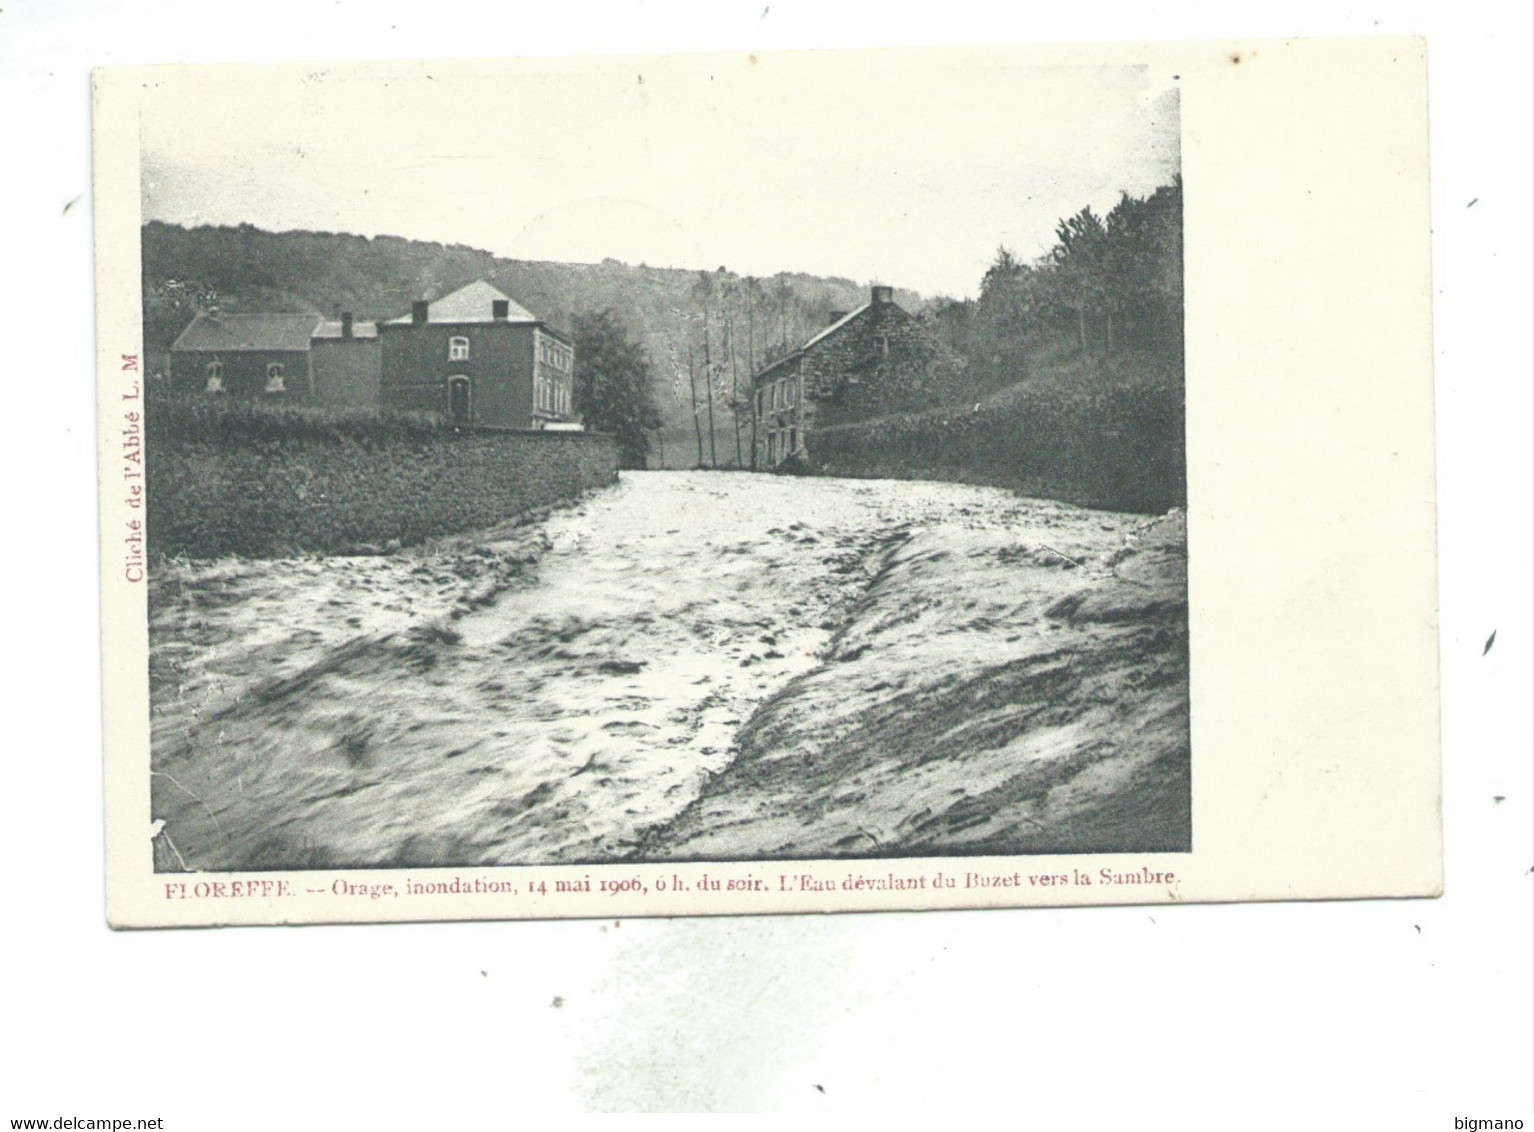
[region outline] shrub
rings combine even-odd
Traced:
[[[317,439],[365,441],[371,439],[398,439],[433,436],[456,430],[444,414],[409,412],[380,408],[357,408],[251,401],[209,396],[179,397],[163,391],[150,397],[145,418],[151,447],[168,442],[207,443]]]
[[[1086,505],[1121,510],[1157,512],[1186,504],[1182,389],[1159,384],[1117,382],[1073,388],[1056,384],[1019,384],[973,407],[953,407],[888,416],[865,422],[813,431],[810,444],[816,471],[822,474],[954,480],[1006,487],[1027,494],[1050,495]]]

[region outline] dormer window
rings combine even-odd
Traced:
[[[223,382],[223,363],[219,361],[211,361],[206,368],[206,392],[211,394],[224,393],[225,389]]]
[[[285,393],[285,377],[284,373],[285,367],[283,363],[272,363],[267,365],[267,377],[265,393]]]
[[[448,360],[453,361],[468,361],[470,356],[470,347],[469,338],[462,336],[455,336],[450,338]]]

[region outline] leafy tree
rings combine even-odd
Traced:
[[[1026,354],[1038,330],[1041,298],[1036,270],[1018,260],[1003,246],[982,279],[978,310],[978,330],[988,347],[981,359],[993,381],[1000,385],[1021,379],[1027,371]]]
[[[662,419],[653,396],[651,366],[643,347],[631,338],[625,325],[610,309],[574,317],[573,324],[576,363],[574,377],[576,411],[590,429],[611,433],[618,441],[621,465],[627,468],[644,468],[647,462],[651,432],[661,427]]]
[[[146,278],[142,287],[142,303],[145,342],[158,352],[168,347],[199,313],[215,313],[219,308],[219,297],[216,291],[195,280]]]
[[[1162,375],[1169,380],[1182,372],[1182,180],[1178,178],[1143,198],[1121,192],[1119,201],[1102,217],[1087,207],[1057,222],[1054,244],[1033,262],[1024,262],[1005,247],[998,249],[974,300],[935,300],[930,306],[931,324],[940,337],[968,362],[963,387],[974,400],[1020,382],[1063,378],[1066,353],[1077,355],[1079,378],[1091,384],[1119,371]]]
[[[1059,222],[1056,232],[1058,242],[1051,254],[1051,264],[1058,282],[1057,301],[1075,313],[1083,361],[1089,360],[1088,321],[1099,314],[1107,317],[1110,292],[1108,274],[1108,234],[1103,221],[1087,206],[1076,214]]]

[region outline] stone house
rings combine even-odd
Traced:
[[[757,467],[768,469],[813,457],[813,430],[931,406],[935,396],[954,382],[960,363],[950,350],[894,301],[891,286],[873,286],[869,302],[851,312],[832,312],[829,324],[798,349],[760,370],[752,379],[757,441]]]

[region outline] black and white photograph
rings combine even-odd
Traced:
[[[800,52],[142,68],[95,76],[103,437],[110,858],[122,868],[125,923],[834,911],[1422,892],[1439,884],[1431,622],[1408,616],[1367,694],[1336,680],[1366,638],[1337,629],[1431,600],[1431,467],[1393,438],[1431,428],[1418,44],[1355,50],[1250,47]],[[1396,327],[1393,350],[1284,333],[1282,316],[1357,301],[1357,281],[1266,250],[1238,263],[1220,250],[1265,192],[1264,237],[1277,250],[1325,229],[1328,249],[1370,265],[1368,292]],[[1378,71],[1375,143],[1297,151],[1287,178],[1264,177],[1229,139],[1313,121],[1362,66]],[[1392,493],[1364,524],[1335,530],[1327,499],[1379,493],[1388,466]],[[1327,596],[1389,564],[1408,592],[1378,588],[1341,610]],[[1406,170],[1377,201],[1356,199],[1351,164]],[[1390,760],[1394,802],[1359,813],[1363,786]],[[1360,432],[1352,422],[1379,403],[1392,428]],[[1353,227],[1314,224],[1316,196]],[[1242,297],[1253,286],[1292,297],[1279,307]],[[1311,412],[1342,388],[1358,409]],[[1276,112],[1252,84],[1291,91]]]
[[[1182,207],[1177,76],[1153,66],[961,68],[942,56],[895,65],[868,59],[802,69],[765,57],[526,74],[401,71],[171,74],[141,118],[147,592],[156,868],[211,871],[1186,851],[1191,837],[1183,390]],[[386,109],[409,100],[403,126]]]

